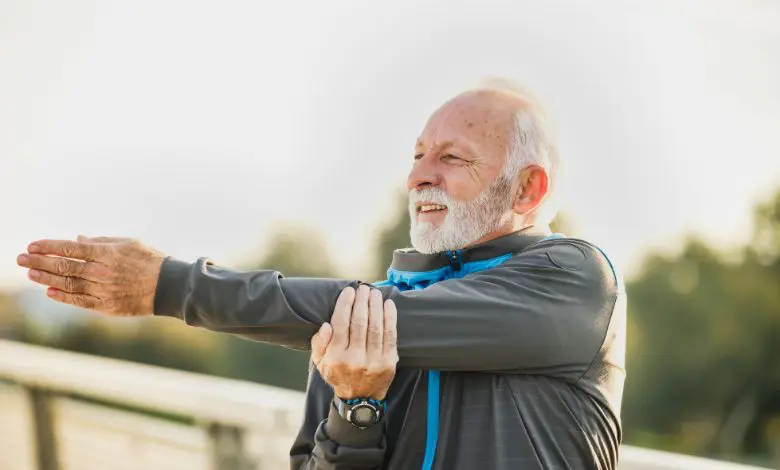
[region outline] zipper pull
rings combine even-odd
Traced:
[[[460,271],[463,267],[462,263],[461,250],[450,250],[446,252],[453,271]]]

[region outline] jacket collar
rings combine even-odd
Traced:
[[[533,226],[461,250],[452,250],[459,253],[459,263],[464,263],[476,261],[482,261],[494,258],[510,253],[517,253],[550,235],[549,231],[539,229]],[[431,254],[424,254],[412,249],[401,249],[394,252],[391,265],[391,269],[398,271],[413,272],[419,272],[435,270],[452,264],[451,252],[442,252]]]

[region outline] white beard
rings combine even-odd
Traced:
[[[478,240],[489,232],[497,230],[511,219],[512,193],[512,184],[501,174],[492,184],[471,201],[461,202],[453,200],[442,190],[437,187],[409,191],[409,210],[411,219],[410,236],[412,245],[417,251],[427,254],[460,249]],[[449,209],[444,221],[438,228],[430,222],[417,222],[416,204],[419,200],[444,205]]]

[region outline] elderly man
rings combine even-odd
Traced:
[[[456,96],[433,114],[416,143],[408,185],[414,250],[396,250],[386,280],[372,285],[350,280],[287,278],[272,270],[238,272],[220,268],[204,257],[193,264],[173,259],[131,240],[107,238],[34,241],[17,262],[29,269],[30,279],[48,286],[52,299],[114,315],[154,315],[176,317],[191,325],[294,348],[313,349],[303,424],[291,451],[292,469],[615,469],[621,440],[620,410],[624,379],[625,297],[621,282],[603,252],[588,242],[549,233],[548,222],[553,214],[548,205],[556,174],[557,156],[540,106],[527,92],[502,86],[478,88]]]

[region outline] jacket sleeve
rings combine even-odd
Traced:
[[[360,470],[381,469],[386,449],[385,428],[384,423],[365,430],[361,430],[344,421],[336,411],[332,402],[333,392],[320,376],[316,368],[310,365],[309,379],[307,387],[304,421],[290,452],[292,470]]]
[[[559,241],[537,243],[498,267],[437,283],[423,290],[401,291],[394,287],[380,287],[385,298],[393,299],[398,309],[398,341],[399,367],[446,370],[523,372],[572,377],[583,373],[598,353],[605,338],[617,296],[618,282],[609,262],[597,248],[580,241]],[[172,260],[164,262],[155,302],[155,314],[178,317],[188,324],[299,349],[308,349],[310,339],[322,323],[330,319],[339,291],[347,285],[358,286],[358,281],[325,279],[285,278],[276,271],[237,272],[216,267],[202,258],[193,264]]]

